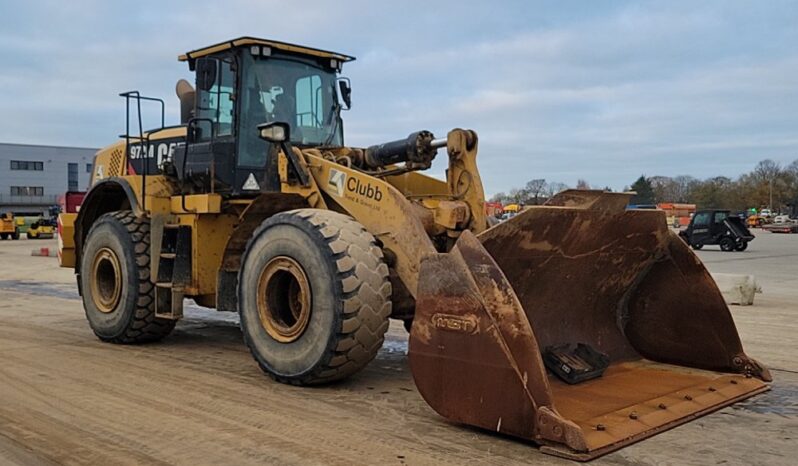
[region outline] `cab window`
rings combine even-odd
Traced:
[[[714,223],[717,224],[723,223],[723,221],[727,218],[728,214],[725,212],[716,212],[714,218]]]
[[[321,79],[319,75],[316,74],[299,78],[296,82],[295,88],[297,112],[296,125],[301,127],[310,128],[321,128],[323,124],[323,117]]]
[[[197,117],[213,121],[213,133],[216,137],[233,135],[233,97],[235,81],[235,76],[230,63],[223,61],[217,61],[216,83],[207,91],[199,90],[198,95],[198,108]],[[201,130],[199,140],[210,140],[211,135],[208,121],[200,121],[198,126]]]
[[[702,212],[704,213],[699,213],[695,215],[694,220],[694,227],[705,227],[709,226],[710,221],[711,217],[711,213],[707,212]]]

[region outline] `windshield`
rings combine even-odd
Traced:
[[[241,122],[241,137],[243,145],[239,160],[242,165],[262,165],[264,152],[264,142],[258,138],[256,127],[261,123],[279,121],[290,124],[291,143],[302,146],[342,145],[342,131],[335,88],[336,76],[334,72],[311,65],[301,61],[281,58],[257,59],[244,53],[244,72],[242,77]]]

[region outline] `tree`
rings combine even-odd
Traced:
[[[782,172],[781,167],[778,163],[770,159],[766,159],[759,162],[755,168],[753,174],[754,178],[760,180],[760,182],[767,185],[768,197],[767,204],[769,208],[774,209],[774,204],[773,193],[774,185]]]
[[[766,159],[759,162],[753,171],[753,175],[757,178],[764,181],[770,181],[776,178],[781,172],[781,166],[776,162],[770,159]]]
[[[691,192],[700,181],[690,176],[684,175],[673,177],[673,198],[670,200],[674,202],[686,203],[690,202]]]
[[[545,179],[534,179],[526,183],[525,190],[526,195],[527,199],[531,204],[538,205],[541,203],[547,188],[547,184]]]
[[[796,179],[793,164],[783,168],[776,162],[768,158],[759,162],[752,172],[742,175],[737,181],[740,201],[748,207],[762,208],[767,207],[777,211],[785,210],[795,197],[796,189]]]
[[[798,215],[798,160],[794,160],[791,164],[787,166],[785,170],[788,183],[788,191],[787,210],[792,217]]]
[[[636,192],[635,196],[632,197],[631,203],[637,205],[654,204],[655,201],[653,188],[650,181],[642,174],[631,186],[631,190]]]
[[[737,187],[736,183],[726,177],[721,176],[708,179],[696,186],[693,192],[693,202],[702,208],[717,208],[739,210],[744,210],[738,204],[738,200],[734,194]]]
[[[653,176],[648,178],[653,190],[654,196],[654,201],[658,203],[672,201],[674,192],[675,191],[674,186],[675,184],[672,178],[665,176]]]
[[[527,198],[525,191],[523,189],[513,188],[509,192],[508,198],[507,200],[511,203],[523,204],[526,202]]]
[[[586,180],[580,178],[577,182],[576,189],[584,190],[588,190],[591,189],[591,188],[589,184]]]
[[[558,193],[570,188],[567,184],[561,182],[549,182],[546,191],[546,197],[550,198]]]
[[[503,192],[500,192],[495,194],[488,200],[491,202],[498,202],[503,204],[506,202],[507,198],[507,194]]]

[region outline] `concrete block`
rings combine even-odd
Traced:
[[[761,287],[757,284],[754,275],[716,273],[711,274],[722,294],[727,304],[748,305],[753,305],[755,293],[762,293]]]
[[[46,247],[44,247],[37,249],[33,249],[31,252],[31,256],[57,257],[57,250]]]

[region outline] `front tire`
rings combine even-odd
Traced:
[[[735,243],[733,239],[727,236],[721,239],[719,244],[722,251],[729,252],[734,250],[735,248]]]
[[[20,236],[19,229],[17,228],[16,227],[14,231],[10,236],[12,240],[18,240]]]
[[[81,257],[81,286],[84,309],[90,325],[97,337],[106,342],[119,343],[138,343],[160,340],[171,332],[175,325],[174,320],[155,318],[154,299],[154,286],[150,279],[150,249],[149,220],[138,218],[130,211],[119,211],[102,215],[93,225],[87,237]]]
[[[391,309],[391,287],[382,252],[375,239],[362,225],[346,215],[324,210],[303,209],[279,213],[268,219],[255,231],[246,248],[239,273],[238,303],[244,340],[261,369],[280,382],[301,385],[317,384],[342,379],[359,371],[375,357],[383,342]]]
[[[748,241],[742,240],[735,245],[735,250],[741,252],[746,250],[748,245]]]
[[[690,246],[695,250],[699,250],[703,248],[703,243],[694,243]]]

